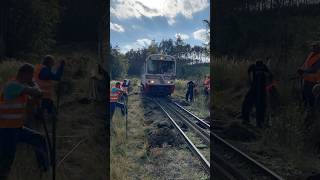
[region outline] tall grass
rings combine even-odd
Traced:
[[[199,93],[200,94],[196,95],[194,93],[194,100],[191,104],[190,102],[191,107],[190,107],[196,115],[200,116],[203,118],[208,117],[210,113],[208,107],[209,100],[204,96],[203,91],[204,88],[202,84],[203,80],[202,77],[199,77],[199,79],[195,78],[190,80],[193,80],[198,86],[196,87]],[[187,91],[187,84],[189,80],[188,80],[177,79],[175,83],[175,91],[173,95],[178,97],[184,99]]]
[[[306,117],[306,111],[300,104],[301,99],[299,99],[301,91],[299,84],[299,79],[288,80],[288,77],[295,76],[294,72],[299,66],[301,59],[297,58],[292,58],[290,64],[283,66],[278,66],[282,64],[275,60],[268,62],[270,69],[275,75],[275,78],[280,82],[276,85],[280,95],[279,103],[272,105],[275,107],[270,107],[272,99],[268,103],[268,118],[271,112],[273,114],[271,121],[271,128],[264,131],[261,141],[261,146],[275,147],[279,147],[286,150],[291,153],[292,156],[299,156],[302,152],[306,151],[306,133],[304,130],[304,125]],[[240,113],[241,105],[248,88],[248,80],[247,69],[251,63],[255,63],[247,60],[240,60],[224,58],[214,58],[213,63],[213,71],[214,85],[213,83],[214,93],[213,102],[215,109],[215,115],[225,119],[225,120],[235,118],[236,112]]]
[[[86,97],[88,95],[89,85],[89,71],[94,65],[96,61],[95,57],[88,56],[82,53],[73,53],[70,55],[56,55],[58,63],[60,58],[66,58],[66,65],[63,80],[72,85],[72,88],[69,93],[63,95],[61,101],[72,101],[73,103],[67,106],[61,106],[57,128],[57,135],[70,135],[83,136],[88,138],[88,140],[81,144],[59,168],[57,168],[57,179],[77,179],[81,178],[90,179],[100,179],[105,176],[104,161],[104,151],[105,145],[103,144],[105,139],[101,140],[104,132],[103,127],[104,123],[101,119],[97,118],[97,113],[101,113],[99,109],[101,105],[97,104],[86,105],[78,104],[76,100],[82,97]],[[40,179],[39,174],[39,170],[31,147],[23,144],[19,144],[16,157],[10,175],[10,180],[23,179]],[[0,62],[0,86],[11,77],[15,75],[20,65],[26,62],[22,61],[9,60]],[[57,138],[57,159],[60,160],[72,147],[79,140],[75,138],[68,139],[64,138]],[[50,179],[50,173],[46,173],[42,179]]]

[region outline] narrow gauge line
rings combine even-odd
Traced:
[[[182,130],[172,117],[171,117],[166,109],[159,103],[157,99],[153,99],[153,100],[162,110],[167,116],[170,120],[174,126],[178,131],[180,135],[181,135],[188,145],[193,153],[195,154],[202,163],[207,172],[210,173],[210,163],[199,150],[192,142]]]

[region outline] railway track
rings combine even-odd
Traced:
[[[191,118],[192,115],[183,110],[169,100],[165,99],[157,98],[151,98],[162,110],[170,120],[171,122],[178,131],[188,145],[190,149],[201,162],[205,170],[210,174],[210,160],[210,130],[200,127],[195,118]],[[189,130],[192,129],[192,131]]]
[[[203,164],[208,172],[210,169],[210,163],[207,159],[211,159],[212,164],[211,165],[212,176],[216,179],[235,180],[283,180],[283,178],[246,154],[229,143],[211,130],[210,133],[210,125],[177,103],[167,99],[153,98],[153,101],[160,106],[160,107],[185,139],[190,148]],[[192,131],[198,135],[203,142],[207,145],[209,150],[210,150],[210,137],[213,142],[211,145],[214,149],[211,153],[211,157],[203,155],[203,151],[199,150],[196,146],[190,139],[188,136],[188,131],[184,132],[181,127],[181,122],[189,127]],[[215,125],[211,128],[215,129]]]

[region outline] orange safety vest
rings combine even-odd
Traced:
[[[34,76],[35,81],[37,82],[39,86],[43,93],[42,99],[43,98],[48,99],[52,99],[53,91],[54,93],[54,88],[52,80],[40,80],[39,76],[41,71],[44,66],[45,68],[45,66],[41,64],[37,64],[35,67]]]
[[[23,125],[27,115],[27,104],[28,98],[26,94],[22,94],[17,98],[13,100],[7,101],[4,100],[3,93],[1,93],[0,100],[0,128],[21,128]]]
[[[317,53],[311,52],[302,67],[303,69],[307,69],[308,68],[315,64],[316,62],[320,60],[320,53]],[[319,72],[315,72],[317,73],[308,74],[304,74],[303,77],[303,78],[305,81],[314,82],[319,82],[320,80],[320,76]]]
[[[112,88],[114,88],[113,86],[110,90],[110,102],[118,102],[121,95],[121,92],[120,91],[114,92],[112,92]]]

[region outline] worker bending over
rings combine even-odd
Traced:
[[[256,109],[256,126],[260,128],[264,125],[265,114],[266,110],[266,96],[267,92],[266,87],[267,76],[270,78],[271,74],[267,66],[260,60],[253,64],[248,68],[249,81],[250,83],[250,88],[247,94],[246,95],[242,105],[242,114],[243,124],[249,124],[250,122],[250,113],[253,107],[254,105]]]
[[[48,170],[49,164],[48,152],[45,139],[42,135],[35,131],[24,126],[25,123],[32,114],[27,114],[33,111],[28,111],[29,97],[38,98],[42,96],[42,93],[40,89],[32,87],[33,85],[32,79],[34,71],[33,66],[29,64],[25,64],[19,68],[19,69],[16,77],[6,83],[3,88],[0,98],[0,180],[5,179],[8,177],[12,163],[15,158],[16,148],[18,142],[26,143],[32,145],[34,149],[38,163],[40,169],[44,172]]]

